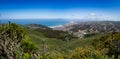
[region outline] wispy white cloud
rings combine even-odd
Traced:
[[[97,10],[97,11],[93,9],[94,10],[90,9],[86,10],[88,9],[68,9],[66,10],[23,10],[9,11],[5,11],[1,13],[1,19],[39,19],[44,18],[45,19],[58,18],[69,19],[70,21],[76,19],[84,19],[91,18],[95,19],[95,18],[110,19],[114,19],[118,18],[119,14],[113,14],[112,12],[106,11],[101,11]]]

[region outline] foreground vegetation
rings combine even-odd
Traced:
[[[36,30],[24,28],[23,27],[18,25],[14,23],[10,23],[10,21],[8,24],[4,24],[0,25],[0,59],[119,59],[120,51],[120,32],[118,32],[108,33],[103,35],[100,34],[89,37],[81,38],[71,38],[73,39],[68,41],[64,40],[60,40],[61,38],[60,36],[60,39],[52,37],[50,38],[45,36],[48,34],[46,34],[47,32],[36,31]],[[66,37],[67,34],[64,36],[62,36],[63,39],[66,38]],[[52,33],[55,37],[54,31]],[[48,33],[50,33],[49,30]],[[55,31],[56,33],[58,32],[56,31]],[[67,36],[67,37],[71,37],[69,36]],[[57,36],[59,36],[58,34]]]

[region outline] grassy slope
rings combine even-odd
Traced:
[[[86,46],[91,45],[91,44],[93,40],[93,39],[98,38],[102,35],[97,35],[92,37],[79,39],[75,39],[72,41],[68,41],[68,42],[60,40],[53,38],[47,38],[41,33],[37,31],[29,29],[29,31],[27,28],[27,32],[29,36],[31,41],[34,42],[41,47],[42,45],[42,41],[44,38],[45,42],[45,46],[47,49],[47,51],[57,51],[64,52],[62,51],[66,52],[73,49],[77,47],[82,47]]]

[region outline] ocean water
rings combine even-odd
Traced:
[[[20,24],[22,25],[29,24],[40,24],[48,26],[55,26],[64,24],[69,23],[69,21],[64,19],[15,19],[13,20],[0,20],[1,23],[8,23],[8,21],[12,21],[10,22]]]

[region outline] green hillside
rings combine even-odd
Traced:
[[[44,36],[41,32],[31,29],[28,29],[26,30],[28,35],[30,38],[30,40],[40,46],[41,44],[42,46],[42,41],[44,40],[45,41],[46,49],[49,51],[62,51],[67,52],[67,51],[75,49],[77,47],[82,47],[91,45],[93,40],[97,38],[99,38],[103,35],[97,35],[90,37],[84,38],[80,38],[74,39],[70,41],[65,41],[54,38],[48,38]]]
[[[86,37],[80,38],[76,37],[68,32],[61,31],[55,30],[47,29],[47,27],[42,26],[42,28],[40,27],[35,27],[29,28],[25,26],[14,24],[16,23],[11,23],[9,22],[8,24],[4,24],[0,26],[0,59],[119,59],[120,57],[120,52],[119,48],[120,44],[120,32],[115,32],[103,34],[98,34]]]

